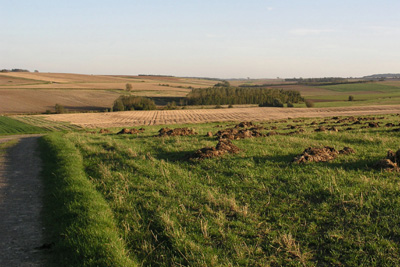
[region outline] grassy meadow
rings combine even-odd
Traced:
[[[389,105],[400,104],[400,81],[393,81],[391,82],[374,82],[366,83],[344,84],[335,85],[317,86],[317,88],[321,89],[321,92],[316,91],[306,96],[307,99],[311,99],[315,101],[315,107],[330,107],[353,106],[378,105]],[[354,101],[348,101],[350,95],[354,96]]]
[[[28,134],[43,133],[49,131],[45,129],[37,126],[35,126],[29,123],[25,123],[5,116],[0,116],[0,135],[4,135],[23,134]]]
[[[236,123],[183,125],[196,129],[198,136],[154,137],[161,126],[146,126],[143,133],[131,135],[116,135],[117,128],[110,129],[112,133],[74,132],[47,136],[41,147],[55,156],[45,156],[46,206],[48,225],[63,221],[61,226],[49,233],[49,238],[55,241],[55,261],[62,266],[65,259],[83,266],[393,266],[400,265],[400,197],[398,173],[384,171],[373,167],[377,161],[384,158],[389,149],[396,151],[400,146],[400,132],[391,131],[397,127],[384,127],[386,123],[400,124],[399,115],[385,115],[378,118],[367,117],[358,124],[340,123],[338,118],[298,119],[259,123],[267,134],[272,130],[282,134],[293,132],[292,127],[303,128],[305,132],[286,135],[275,135],[231,141],[241,150],[239,154],[227,154],[222,157],[202,160],[188,160],[188,156],[200,148],[217,145],[216,137],[206,137],[206,133],[232,127]],[[347,146],[356,150],[355,154],[341,155],[331,162],[296,164],[290,161],[310,146],[332,146],[339,150]],[[339,131],[314,132],[321,125],[328,127],[335,126]],[[381,127],[364,129],[368,122],[379,122]],[[174,124],[171,128],[182,127]]]

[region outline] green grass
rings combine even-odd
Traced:
[[[44,165],[43,172],[45,186],[44,191],[45,206],[44,211],[44,219],[47,230],[48,228],[46,239],[54,243],[49,266],[137,266],[129,257],[125,247],[124,241],[120,239],[119,231],[116,227],[112,212],[100,193],[96,191],[93,185],[85,174],[83,168],[82,157],[73,145],[60,134],[52,134],[41,139],[41,148]]]
[[[15,140],[8,140],[4,142],[0,142],[0,156],[4,155],[5,154],[7,149],[13,146],[18,143],[18,139],[13,139]]]
[[[0,116],[0,135],[22,134],[26,134],[43,133],[47,132],[47,130],[39,127],[24,123],[14,119],[4,116]]]
[[[382,84],[380,83],[375,82],[373,83],[365,83],[343,84],[337,85],[317,86],[322,89],[326,89],[338,92],[358,92],[362,91],[369,92],[367,91],[388,92],[398,92],[400,89],[400,87],[396,86]]]
[[[86,177],[85,188],[96,188],[110,217],[115,218],[115,223],[126,250],[143,266],[330,266],[334,265],[355,266],[396,266],[400,264],[400,196],[398,174],[386,172],[372,168],[375,162],[385,157],[388,149],[397,150],[400,146],[400,134],[385,127],[365,129],[355,124],[352,131],[315,133],[310,126],[305,127],[307,133],[288,136],[274,136],[233,141],[242,150],[241,154],[195,162],[186,160],[187,155],[205,146],[215,146],[217,142],[212,138],[204,136],[207,131],[217,132],[216,124],[192,125],[200,134],[196,136],[160,138],[154,136],[160,127],[148,126],[144,134],[130,135],[70,133],[63,135],[62,139],[75,144],[83,158],[83,172],[72,176]],[[333,146],[338,149],[349,146],[356,150],[356,154],[339,157],[331,162],[300,165],[290,163],[293,158],[309,146],[327,146]],[[323,119],[307,119],[303,122],[283,121],[263,124],[268,128],[275,125],[279,132],[288,132],[286,124],[303,125],[312,121],[323,122]],[[400,120],[397,115],[387,116],[381,120],[381,125],[387,122],[399,124]],[[69,173],[72,167],[57,174]],[[63,145],[54,151],[65,150]],[[342,130],[349,126],[337,126]]]

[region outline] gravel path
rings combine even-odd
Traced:
[[[24,136],[12,137],[8,136],[0,139],[9,139],[16,138],[20,139],[19,143],[8,149],[6,154],[0,157],[0,266],[41,266],[45,265],[45,250],[37,249],[43,245],[42,226],[40,216],[42,208],[42,183],[39,176],[41,168],[41,162],[38,152],[38,136]]]

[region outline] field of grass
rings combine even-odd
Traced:
[[[11,118],[10,117],[0,116],[0,135],[22,134],[26,134],[43,133],[48,132],[48,130],[37,126],[33,126],[32,124],[28,124]]]
[[[373,82],[371,83],[362,83],[346,84],[334,85],[320,86],[321,88],[339,92],[361,92],[359,91],[366,92],[372,91],[379,92],[398,92],[400,89],[400,83],[398,86],[392,85],[387,85],[380,82]]]
[[[232,141],[242,151],[238,154],[192,162],[186,157],[202,147],[216,145],[216,138],[204,136],[209,131],[214,133],[221,129],[216,124],[186,125],[194,128],[200,134],[193,136],[167,137],[155,137],[160,126],[147,126],[144,133],[135,135],[116,135],[116,128],[109,134],[78,133],[74,132],[57,137],[59,142],[71,143],[67,147],[85,159],[78,178],[85,180],[85,187],[97,192],[106,203],[108,216],[115,224],[115,231],[121,239],[127,259],[143,266],[394,266],[400,265],[400,198],[398,173],[387,172],[373,167],[376,162],[385,157],[388,149],[397,150],[400,146],[400,133],[392,131],[393,127],[383,126],[389,122],[399,126],[400,118],[396,115],[386,115],[379,118],[369,118],[353,125],[333,119],[298,119],[260,123],[264,128],[262,132],[267,133],[275,126],[278,133],[289,133],[291,126],[303,128],[306,132],[287,135],[277,135]],[[309,163],[301,165],[290,162],[308,146],[332,146],[339,150],[346,146],[353,148],[357,153],[349,155],[341,155],[331,162]],[[339,131],[314,132],[315,128],[322,125],[328,127],[335,126]],[[379,122],[382,127],[374,128],[363,128],[368,122]],[[79,209],[86,210],[85,201],[75,199]],[[63,150],[65,146],[54,147],[54,153]],[[69,157],[69,153],[60,156],[59,161]],[[68,167],[59,173],[69,173],[72,169]],[[223,129],[234,125],[223,123]],[[67,200],[74,197],[66,195]],[[73,181],[67,185],[73,186]]]

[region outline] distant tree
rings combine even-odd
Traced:
[[[230,83],[227,81],[223,81],[221,82],[220,82],[214,85],[214,87],[230,87]]]
[[[38,70],[34,70],[35,74],[36,73],[40,72]]]
[[[66,111],[65,107],[59,104],[55,104],[55,113],[57,114],[61,114],[66,113]]]
[[[132,90],[132,84],[128,83],[126,85],[126,91],[128,91],[128,92]]]
[[[173,110],[178,108],[175,101],[171,101],[173,102],[168,102],[166,106],[165,105],[165,109],[169,110]]]
[[[307,100],[305,101],[306,107],[310,108],[313,107],[314,107],[314,102],[311,100]]]
[[[114,104],[112,108],[113,111],[124,111],[125,109],[124,105],[121,99],[117,99],[114,103]]]
[[[355,96],[351,95],[348,97],[348,101],[354,101],[354,97]]]

